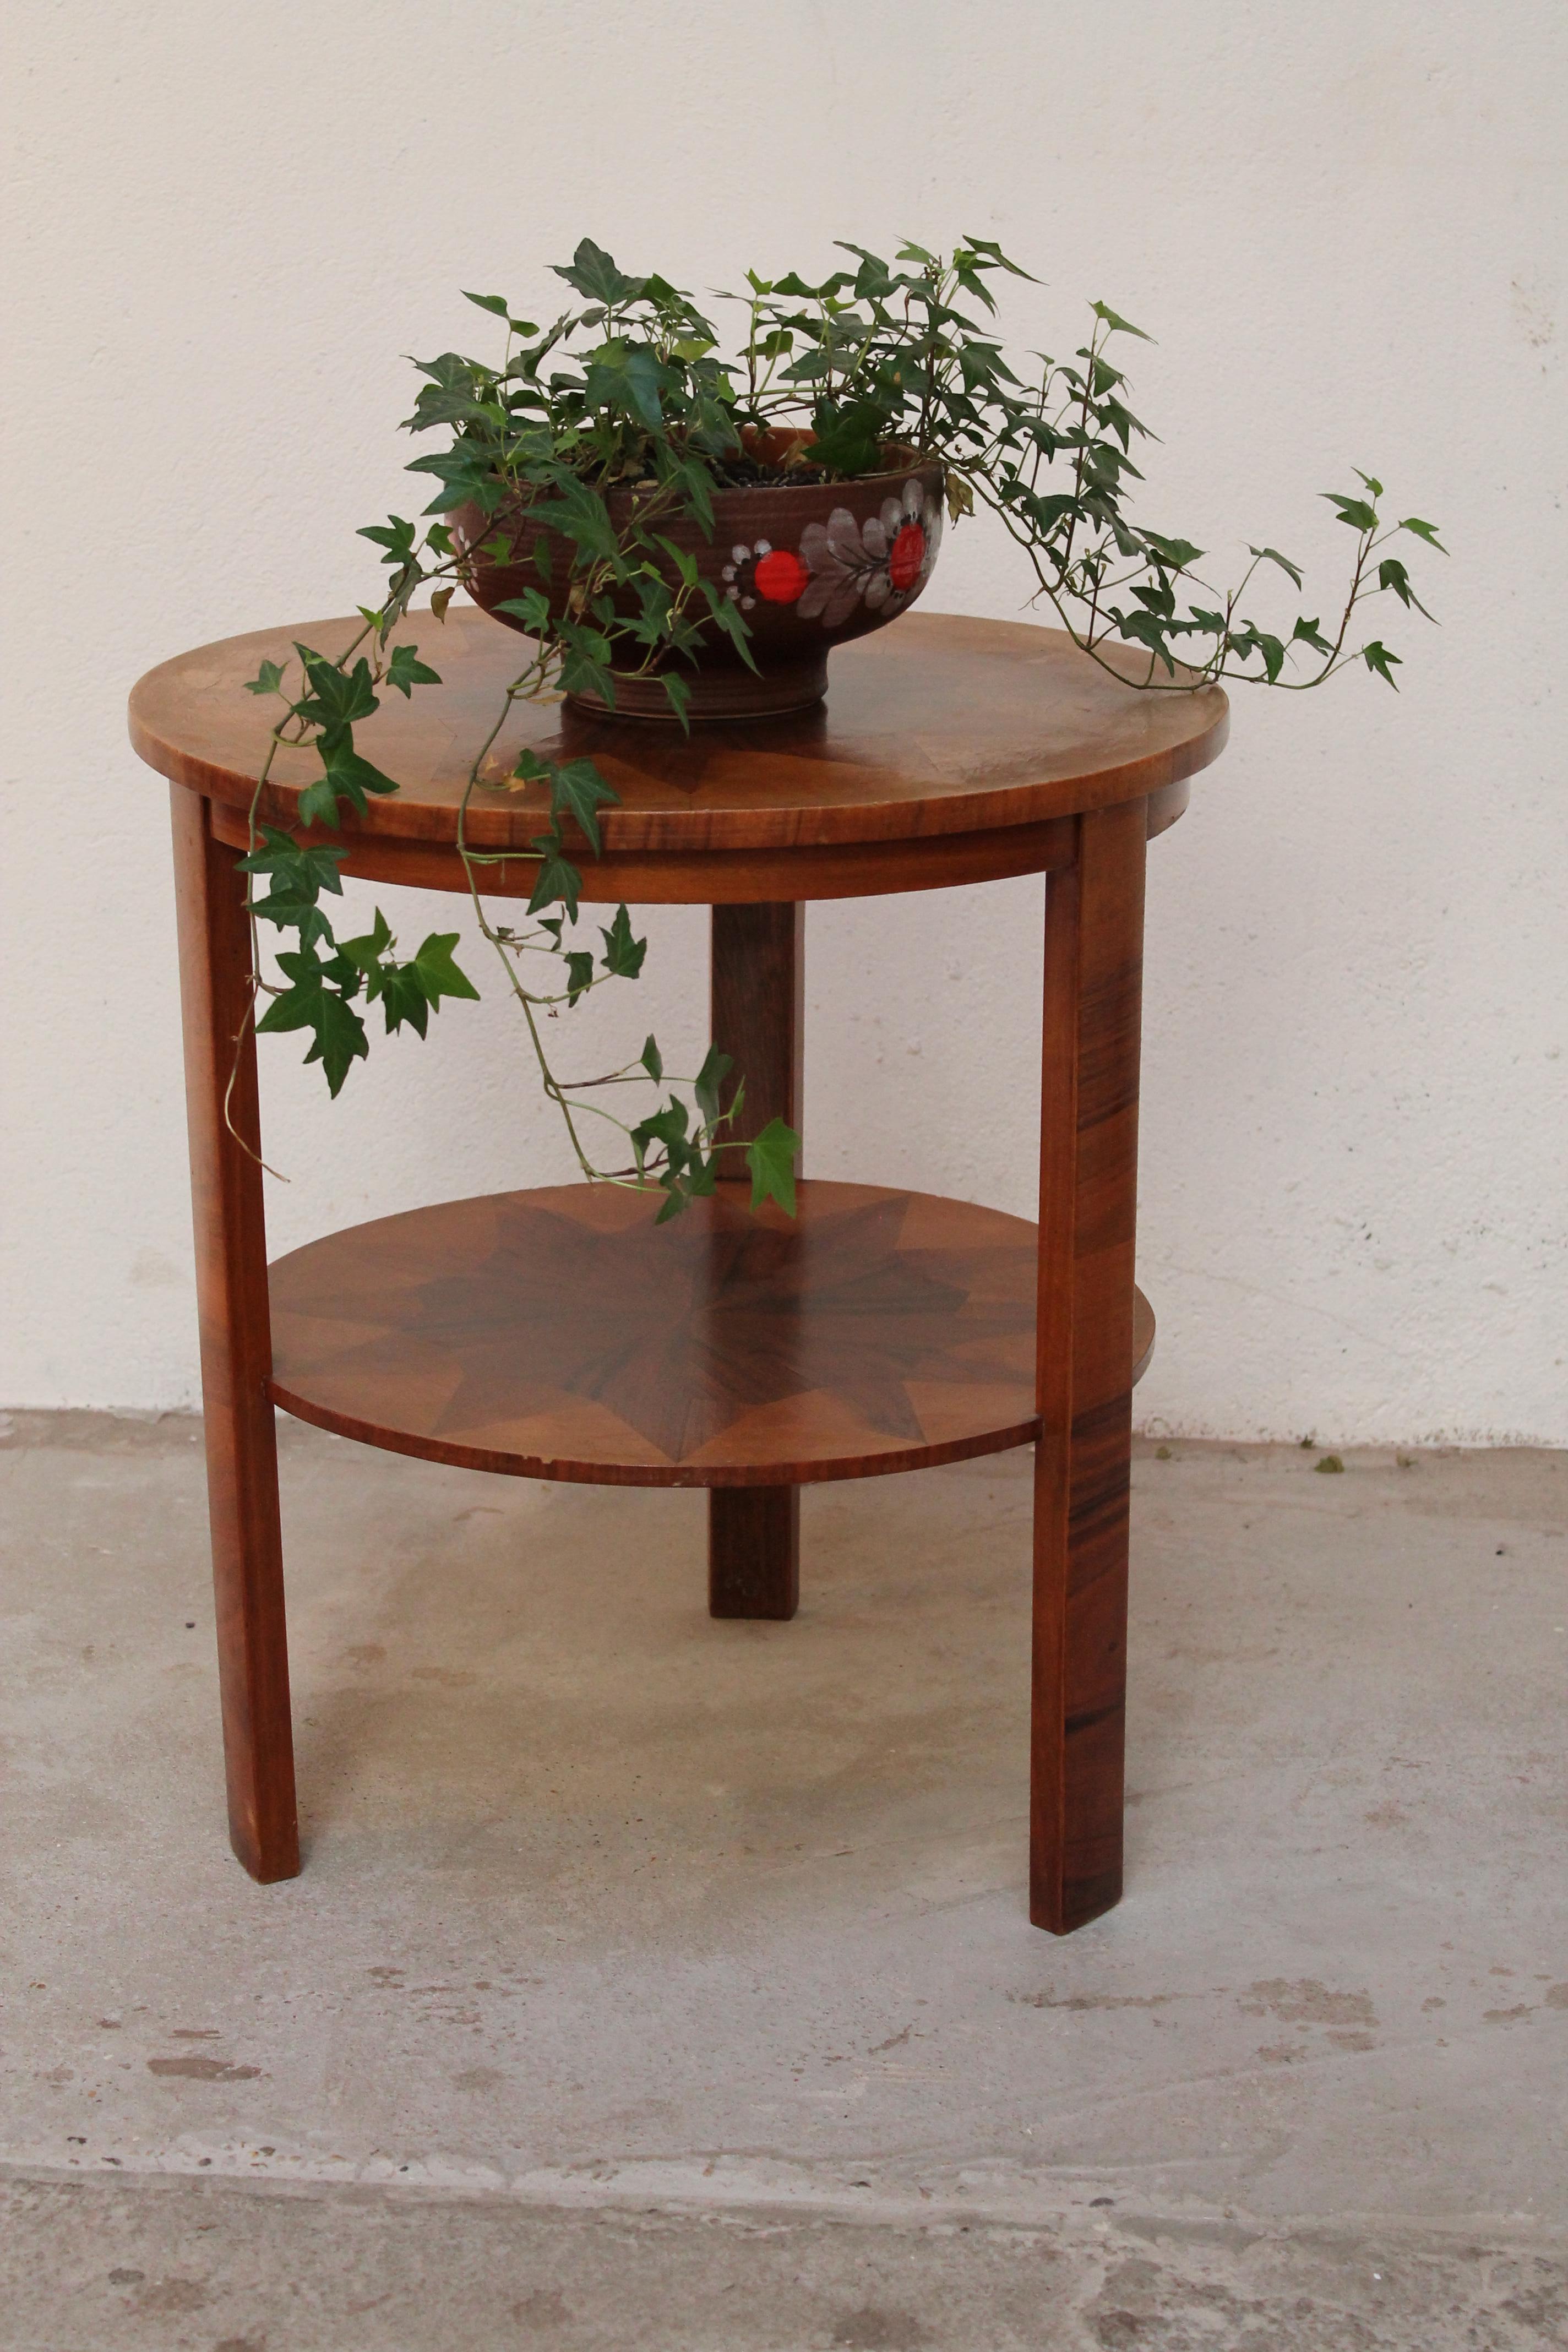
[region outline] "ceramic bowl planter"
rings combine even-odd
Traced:
[[[776,715],[815,705],[827,690],[827,656],[834,646],[880,627],[908,609],[922,592],[937,557],[942,525],[942,467],[892,445],[885,473],[827,483],[769,483],[714,488],[711,539],[689,514],[678,514],[658,527],[741,611],[748,626],[753,671],[727,635],[709,623],[696,667],[676,663],[689,689],[689,718],[731,719]],[[496,610],[504,602],[546,585],[531,561],[533,545],[547,544],[552,613],[564,613],[573,550],[551,532],[528,532],[525,509],[488,517],[468,505],[451,518],[467,555],[465,583],[479,605],[510,627],[524,628],[520,617]],[[616,716],[674,721],[670,703],[658,677],[616,677]],[[752,443],[753,453],[773,463],[810,435],[781,432]],[[511,537],[518,561],[498,565],[476,551],[496,532]],[[611,520],[623,527],[639,492],[616,488],[607,499]],[[602,714],[606,706],[596,696],[569,696],[577,707]]]

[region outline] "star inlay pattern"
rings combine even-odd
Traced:
[[[815,1181],[801,1184],[797,1222],[721,1195],[656,1228],[657,1200],[580,1185],[446,1204],[351,1230],[297,1252],[273,1268],[274,1394],[310,1418],[420,1454],[556,1476],[658,1483],[745,1483],[745,1468],[811,1479],[984,1450],[1033,1434],[1035,1228],[1000,1213],[885,1188]]]

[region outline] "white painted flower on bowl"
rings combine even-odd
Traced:
[[[800,557],[812,577],[797,601],[802,618],[819,617],[825,629],[842,625],[862,601],[869,610],[898,611],[920,591],[935,560],[942,531],[941,504],[926,498],[919,480],[909,479],[900,498],[889,496],[878,514],[860,524],[846,508],[835,509],[826,524],[808,524],[801,538]]]

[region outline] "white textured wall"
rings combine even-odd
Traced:
[[[1564,920],[1564,12],[1551,0],[1273,8],[1223,1],[1089,10],[1051,0],[633,6],[538,0],[268,0],[33,1],[10,15],[5,401],[5,1243],[12,1261],[5,1401],[162,1407],[193,1398],[195,1352],[164,790],[125,747],[123,695],[144,667],[199,640],[357,602],[374,573],[353,529],[401,504],[406,353],[485,335],[459,285],[548,300],[541,269],[589,231],[626,262],[709,289],[755,265],[824,267],[830,240],[995,235],[1047,281],[1016,306],[1023,341],[1076,342],[1087,298],[1103,296],[1161,339],[1136,351],[1136,405],[1160,430],[1151,519],[1222,548],[1253,536],[1330,562],[1350,543],[1311,496],[1360,464],[1384,476],[1400,509],[1438,518],[1454,557],[1422,567],[1445,626],[1398,625],[1403,696],[1360,676],[1307,700],[1238,694],[1231,751],[1152,856],[1142,1259],[1164,1339],[1141,1399],[1146,1423],[1189,1433],[1568,1441],[1568,924]],[[1033,1175],[1039,884],[812,910],[808,1147],[816,1171],[905,1181],[1027,1209]],[[447,1009],[431,1043],[381,1045],[336,1108],[274,1040],[263,1073],[279,1246],[376,1210],[566,1171],[503,1005]],[[624,1023],[698,1039],[705,998],[703,916],[656,917],[650,978]],[[1024,587],[1005,548],[975,525],[948,541],[931,605],[1011,616]]]

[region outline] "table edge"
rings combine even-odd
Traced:
[[[1219,758],[1229,738],[1229,702],[1222,688],[1200,689],[1212,701],[1209,723],[1185,740],[1076,777],[1051,777],[941,793],[808,806],[611,808],[600,817],[606,854],[650,856],[767,851],[787,854],[855,844],[905,844],[953,835],[976,835],[1083,814],[1154,794],[1189,779]],[[173,783],[224,806],[249,810],[257,779],[183,751],[146,725],[138,705],[145,688],[165,669],[209,648],[198,646],[147,671],[131,691],[128,736],[138,759]],[[456,808],[389,797],[374,802],[366,820],[349,815],[337,837],[348,845],[362,839],[451,847],[455,842]],[[542,813],[531,794],[503,797],[498,793],[470,806],[467,835],[475,849],[523,851],[539,829]],[[291,827],[302,785],[271,782],[262,789],[257,814],[266,823]],[[1063,632],[1041,630],[1040,635],[1067,642]],[[212,651],[237,641],[213,640]]]

